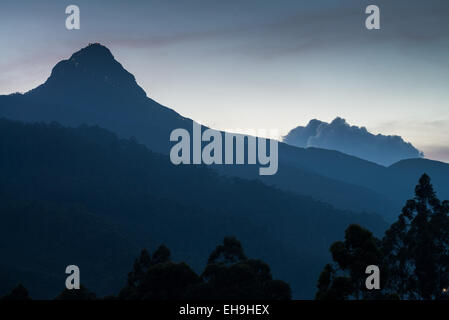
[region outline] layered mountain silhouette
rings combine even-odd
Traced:
[[[310,147],[314,147],[335,150],[383,165],[388,166],[393,164],[401,160],[413,158],[419,158],[423,157],[423,153],[415,148],[411,143],[407,143],[400,136],[387,136],[379,134],[375,135],[371,133],[364,127],[351,126],[344,119],[337,117],[330,124],[316,119],[311,120],[305,127],[299,126],[291,130],[284,138],[284,142],[294,146],[305,148]]]
[[[259,182],[220,176],[209,168],[197,166],[173,166],[167,156],[154,153],[134,140],[119,140],[113,133],[97,127],[66,128],[58,124],[27,124],[0,119],[0,237],[2,258],[0,265],[0,295],[20,281],[28,288],[33,297],[44,298],[53,297],[64,288],[64,268],[71,263],[81,267],[83,284],[101,295],[114,293],[126,283],[126,270],[133,266],[131,257],[136,256],[136,248],[154,248],[163,242],[171,249],[175,259],[187,262],[198,270],[204,268],[208,253],[226,236],[232,235],[241,240],[249,254],[268,262],[272,268],[274,275],[289,282],[296,298],[312,298],[320,270],[328,258],[328,248],[333,241],[342,237],[345,229],[350,223],[358,223],[380,234],[388,225],[377,215],[359,214],[335,209],[331,206],[306,197],[282,191]]]
[[[0,198],[2,205],[0,212],[4,250],[11,258],[0,263],[0,280],[13,273],[19,282],[24,275],[41,298],[54,295],[54,275],[60,273],[61,257],[78,259],[90,273],[86,284],[100,294],[114,291],[111,279],[117,279],[118,287],[123,285],[122,271],[139,248],[165,243],[173,250],[175,258],[185,260],[198,269],[204,266],[203,258],[227,235],[236,235],[251,255],[269,262],[275,276],[290,282],[296,298],[312,298],[317,277],[328,257],[328,246],[341,237],[349,223],[359,223],[380,234],[387,226],[384,220],[391,220],[399,214],[401,206],[413,193],[413,186],[424,171],[430,175],[440,198],[449,198],[449,164],[422,159],[404,160],[387,167],[336,151],[314,148],[300,148],[283,143],[279,143],[279,171],[274,176],[259,176],[258,165],[205,166],[173,166],[167,156],[170,148],[169,137],[172,129],[183,128],[191,132],[193,120],[184,117],[149,98],[137,84],[135,78],[115,60],[109,49],[99,44],[92,44],[57,64],[44,84],[24,94],[0,96],[0,117],[11,120],[0,120]],[[61,245],[39,257],[36,253],[57,242]],[[73,225],[72,231],[81,236],[68,238],[63,231]],[[73,247],[77,248],[73,256],[62,252]],[[114,267],[103,275],[106,263]],[[14,230],[20,227],[21,232],[14,237]],[[101,247],[111,248],[103,253]]]
[[[124,138],[135,137],[153,151],[168,155],[170,146],[169,135],[174,128],[182,128],[191,131],[193,120],[183,117],[174,111],[159,104],[146,96],[145,92],[138,86],[134,77],[115,60],[109,49],[99,44],[92,44],[75,53],[67,60],[61,61],[54,67],[50,76],[44,84],[24,94],[16,94],[0,97],[0,117],[29,122],[41,121],[48,122],[56,121],[66,126],[77,126],[81,124],[98,125],[114,132]],[[258,176],[258,166],[219,166],[215,168],[223,174],[261,180],[266,183],[299,194],[311,196],[315,199],[330,203],[338,208],[366,212],[376,212],[391,220],[396,215],[409,193],[409,185],[403,181],[416,178],[414,170],[397,170],[396,166],[389,168],[336,151],[314,148],[299,148],[282,143],[279,146],[279,170],[275,176]],[[449,170],[445,164],[441,164],[443,175],[432,178],[443,198],[449,194],[447,178]],[[420,172],[436,166],[436,162],[412,160]]]
[[[129,73],[114,58],[109,49],[99,44],[92,44],[87,47],[75,53],[67,60],[59,62],[53,69],[50,76],[44,84],[22,95],[16,94],[0,98],[0,116],[23,121],[57,121],[64,125],[75,126],[85,123],[99,125],[115,131],[121,136],[128,137],[134,136],[157,152],[167,153],[168,147],[168,129],[172,127],[184,127],[188,125],[188,121],[172,110],[162,106],[146,96],[145,92],[137,84],[134,76]]]

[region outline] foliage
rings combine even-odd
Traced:
[[[95,293],[89,291],[88,289],[81,285],[79,289],[74,289],[68,290],[70,289],[65,289],[54,299],[57,300],[93,300],[97,299]]]
[[[13,288],[11,292],[2,297],[0,300],[6,300],[10,301],[17,300],[30,300],[29,293],[28,295],[28,291],[22,284],[18,284],[15,288]]]
[[[397,221],[386,232],[382,241],[378,240],[367,230],[353,224],[345,231],[345,242],[335,242],[330,249],[334,263],[326,265],[318,281],[318,291],[315,299],[389,299],[393,298],[426,300],[435,299],[448,299],[447,289],[449,285],[449,201],[440,201],[436,196],[428,176],[424,173],[415,189],[415,198],[407,201]],[[380,267],[382,284],[380,290],[369,291],[365,287],[364,282],[366,278],[364,272],[367,265],[376,265]]]
[[[415,191],[415,198],[407,202],[397,222],[393,224],[387,232],[383,240],[383,246],[386,256],[386,261],[391,271],[387,289],[396,292],[402,299],[442,299],[448,297],[445,292],[449,286],[449,201],[439,202],[428,177],[425,173],[420,179]]]
[[[283,300],[291,298],[291,291],[288,284],[279,280],[273,280],[269,266],[260,260],[247,259],[240,242],[234,238],[228,236],[211,254],[204,272],[199,277],[186,263],[175,263],[169,260],[169,253],[167,248],[162,246],[150,257],[148,251],[144,250],[134,264],[133,271],[129,273],[127,286],[118,294],[120,299],[206,299],[270,299]]]
[[[327,248],[350,223],[358,223],[380,233],[387,225],[379,216],[338,210],[327,204],[268,186],[260,182],[229,177],[202,166],[174,166],[168,156],[157,154],[132,139],[118,139],[116,135],[101,128],[84,125],[77,128],[66,128],[56,123],[48,124],[41,123],[27,124],[0,119],[0,241],[9,258],[0,262],[0,292],[4,293],[19,280],[23,281],[39,299],[55,297],[59,292],[65,266],[76,261],[85,272],[83,278],[84,284],[99,295],[117,292],[125,279],[127,267],[141,248],[155,247],[158,243],[167,243],[176,259],[187,261],[194,270],[201,270],[204,260],[211,250],[210,244],[220,242],[226,235],[234,235],[245,244],[247,252],[266,261],[277,275],[293,285],[296,298],[309,298],[313,292],[320,266],[327,257]],[[33,271],[24,276],[24,269]]]
[[[380,249],[380,241],[373,236],[371,232],[357,225],[350,225],[345,233],[345,240],[336,242],[332,245],[330,249],[335,265],[326,265],[318,280],[318,290],[316,298],[320,300],[357,299],[368,299],[372,298],[372,294],[365,287],[365,281],[366,277],[365,270],[368,265],[382,265],[382,253]],[[381,270],[385,269],[381,267]]]

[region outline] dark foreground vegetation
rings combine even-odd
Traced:
[[[428,176],[424,174],[416,187],[414,199],[407,201],[397,221],[389,227],[378,215],[338,210],[327,204],[268,186],[256,181],[225,177],[203,167],[178,167],[171,165],[166,156],[154,153],[134,140],[121,140],[106,130],[96,127],[65,128],[57,124],[25,124],[0,119],[0,240],[3,258],[0,262],[0,291],[7,298],[28,298],[27,287],[35,299],[74,298],[92,299],[96,296],[120,299],[275,299],[302,298],[333,299],[446,299],[449,285],[449,201],[439,201]],[[63,271],[68,264],[80,265],[84,289],[60,292],[66,276]],[[367,265],[378,265],[381,271],[381,290],[365,290],[366,270]],[[205,260],[216,244],[229,235],[235,235],[244,245],[249,255],[262,260],[247,259],[238,240],[228,238]],[[166,243],[151,255],[143,250],[126,280],[130,264],[142,248],[156,248],[159,243]],[[332,242],[342,237],[345,229],[345,239],[332,244],[330,252],[334,262],[323,267],[329,259],[327,251]],[[273,276],[287,282],[273,280]]]
[[[319,278],[316,299],[325,300],[370,299],[449,300],[449,201],[440,201],[436,196],[428,176],[424,173],[415,189],[415,198],[407,201],[397,221],[387,230],[383,239],[378,239],[368,230],[357,225],[350,225],[345,233],[345,239],[334,243],[330,249],[334,263],[326,265]],[[369,265],[378,265],[381,271],[381,290],[366,290],[365,285],[365,268]]]
[[[248,256],[255,257],[269,264],[274,276],[290,283],[294,298],[312,298],[315,292],[316,281],[323,266],[329,259],[328,249],[332,242],[341,238],[348,225],[355,222],[379,235],[389,226],[379,215],[338,210],[328,204],[303,196],[283,191],[260,182],[224,176],[207,167],[173,165],[168,156],[155,153],[133,139],[118,139],[116,135],[99,127],[85,126],[66,128],[56,123],[48,124],[41,123],[27,124],[0,119],[0,238],[2,259],[0,259],[0,296],[10,291],[20,281],[35,299],[51,299],[59,293],[66,276],[64,272],[67,265],[76,265],[80,268],[84,285],[101,296],[117,293],[125,281],[129,266],[143,248],[155,248],[163,242],[170,249],[173,261],[185,261],[196,273],[201,273],[212,250],[227,236],[235,236],[243,245]]]
[[[416,196],[406,203],[397,221],[387,230],[383,239],[378,239],[368,230],[357,225],[352,225],[347,228],[344,241],[336,241],[330,249],[334,263],[326,265],[318,280],[316,300],[396,300],[400,299],[417,300],[447,300],[449,283],[449,201],[439,201],[436,196],[428,176],[424,174],[415,189]],[[273,280],[269,266],[264,261],[247,258],[240,242],[234,238],[228,236],[210,255],[204,271],[199,275],[186,263],[171,262],[169,249],[162,244],[152,255],[144,249],[134,263],[132,271],[128,275],[127,283],[116,296],[108,296],[101,299],[142,300],[180,300],[184,299],[241,300],[247,299],[260,300],[291,300],[291,288],[285,281]],[[83,286],[78,290],[64,290],[54,299],[61,300],[96,300],[97,296]],[[368,265],[377,265],[381,271],[381,290],[368,290],[365,285],[366,275],[365,270]],[[2,300],[30,300],[27,289],[20,284],[8,294]]]
[[[178,263],[171,261],[169,249],[162,244],[152,255],[146,250],[142,250],[141,255],[135,260],[132,270],[128,275],[127,283],[120,291],[117,296],[108,296],[101,299],[144,300],[180,300],[184,299],[217,300],[240,300],[244,299],[259,300],[287,300],[291,298],[291,289],[285,281],[273,280],[269,266],[261,260],[247,258],[239,241],[231,237],[227,237],[210,255],[206,267],[200,276],[185,262]],[[65,289],[54,299],[59,300],[97,300],[97,295],[81,285],[80,289],[74,290]],[[30,300],[27,289],[21,283],[5,296],[1,300]]]

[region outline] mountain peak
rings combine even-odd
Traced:
[[[116,60],[109,49],[99,43],[90,43],[89,45],[72,54],[69,59],[60,61],[53,69],[50,76],[44,84],[32,91],[33,93],[45,91],[50,91],[53,93],[67,94],[68,90],[72,94],[78,92],[95,91],[100,94],[120,95],[146,97],[146,94],[142,88],[138,86],[134,76],[130,73]]]
[[[89,43],[89,45],[76,52],[71,56],[70,60],[83,60],[87,59],[88,60],[92,60],[96,59],[100,61],[114,60],[114,57],[111,52],[107,47],[102,45],[99,43]]]

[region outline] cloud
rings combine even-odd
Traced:
[[[180,32],[172,34],[166,35],[151,35],[132,37],[112,37],[109,41],[115,45],[134,48],[156,48],[180,44],[180,43],[198,41],[211,39],[213,38],[231,34],[238,31],[232,29],[230,30],[210,30],[202,31]]]
[[[430,146],[426,148],[426,158],[431,159],[442,161],[449,163],[449,147],[445,146]]]
[[[291,11],[273,19],[265,21],[260,18],[254,18],[244,23],[238,23],[231,25],[221,22],[211,25],[209,21],[205,21],[202,29],[183,29],[180,24],[168,33],[160,34],[141,34],[134,37],[115,35],[110,37],[110,41],[118,45],[151,49],[185,43],[192,45],[197,42],[204,41],[218,40],[222,43],[228,43],[228,48],[220,46],[220,53],[238,53],[250,56],[254,58],[273,58],[307,52],[321,52],[325,49],[337,47],[374,47],[384,44],[393,44],[397,46],[415,47],[420,46],[426,47],[432,43],[449,38],[449,21],[446,13],[449,9],[449,1],[430,0],[426,2],[414,0],[389,2],[379,1],[379,5],[381,9],[381,30],[374,32],[366,30],[364,23],[366,16],[364,9],[370,1],[351,0],[337,6],[328,3],[323,5],[317,11],[305,10],[305,3],[287,4],[291,7]],[[234,18],[232,12],[227,12],[230,21]]]
[[[308,125],[304,127],[300,126],[290,131],[284,138],[284,142],[296,146],[305,148],[312,147],[335,150],[364,159],[383,165],[388,166],[398,161],[403,159],[423,157],[423,153],[417,149],[410,143],[406,142],[399,136],[388,136],[380,134],[376,135],[371,133],[364,127],[351,126],[343,119],[338,117],[330,123],[323,122],[315,119],[310,121]]]

